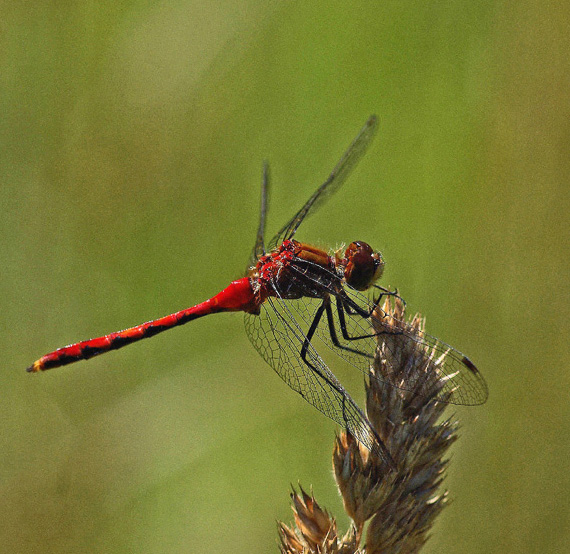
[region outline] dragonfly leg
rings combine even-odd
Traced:
[[[373,315],[383,295],[390,296],[396,296],[395,293],[390,292],[386,293],[380,294],[378,298],[374,301],[373,306],[370,310],[364,310],[348,297],[337,297],[337,307],[339,315],[339,320],[341,324],[341,329],[343,336],[346,340],[357,340],[363,338],[367,338],[379,336],[384,334],[397,335],[403,334],[403,330],[395,329],[391,330],[387,329],[379,332],[370,334],[353,337],[349,335],[346,327],[346,323],[344,315],[344,309],[350,315],[358,315],[366,319],[373,317]]]
[[[368,311],[361,308],[348,297],[343,297],[345,307],[346,311],[349,315],[359,315],[367,319],[370,318],[378,306],[383,297],[388,296],[393,296],[400,299],[404,304],[406,303],[402,300],[397,291],[389,291],[389,290],[377,285],[373,285],[374,287],[379,289],[383,291],[373,300],[372,307]]]
[[[305,337],[300,354],[304,363],[321,377],[338,392],[342,392],[339,386],[333,383],[312,364],[307,360],[307,354],[313,337],[324,312],[326,307],[327,300],[330,302],[330,300],[325,299],[316,311],[315,316]]]
[[[304,363],[314,372],[318,375],[334,390],[340,395],[341,403],[342,415],[347,431],[354,436],[354,424],[350,419],[354,420],[354,414],[350,414],[347,409],[347,405],[348,401],[346,392],[340,384],[331,380],[317,367],[309,361],[308,356],[309,348],[311,344],[311,340],[315,333],[324,311],[329,311],[331,307],[330,301],[330,297],[326,297],[318,308],[312,323],[306,335],[301,351],[301,357]],[[355,405],[350,406],[353,410],[357,411],[361,420],[366,423],[367,430],[372,433],[376,442],[376,446],[374,450],[392,469],[396,469],[397,466],[389,451],[375,429],[371,425],[363,412]]]
[[[327,303],[331,304],[329,299],[325,299],[318,309],[316,313],[310,328],[307,333],[301,350],[301,357],[303,361],[311,370],[315,372],[328,384],[341,395],[342,401],[342,405],[343,419],[347,422],[348,420],[346,412],[345,396],[344,391],[341,386],[333,382],[315,366],[308,361],[307,354],[313,336],[325,310]]]
[[[326,302],[326,306],[325,306],[331,339],[334,345],[339,348],[372,359],[373,355],[367,353],[360,350],[351,348],[347,346],[342,345],[338,339],[336,331],[334,319],[330,299],[326,299],[324,303]],[[357,337],[350,337],[346,328],[346,323],[343,309],[341,304],[337,300],[337,306],[342,335],[347,340],[355,340],[361,338],[372,338],[375,334]]]
[[[346,410],[346,394],[341,385],[332,381],[307,359],[307,354],[313,337],[324,312],[327,308],[330,309],[330,298],[326,297],[319,307],[304,340],[301,350],[301,357],[304,363],[313,371],[318,375],[341,396],[342,410],[343,417],[347,429],[349,429],[349,419]],[[377,440],[382,444],[380,437],[371,429],[374,433]]]
[[[382,291],[379,296],[377,301],[374,302],[375,307],[384,296],[392,296],[400,300],[404,305],[405,306],[407,305],[405,300],[399,295],[397,287],[393,292],[388,289],[379,285],[375,284],[372,285],[372,286]]]
[[[345,310],[350,315],[359,315],[366,319],[370,318],[374,310],[374,308],[369,312],[362,310],[356,305],[351,306],[351,305],[344,302],[341,298],[337,298],[337,310],[342,334],[344,339],[349,341],[362,339],[375,337],[388,332],[386,331],[379,333],[373,333],[356,336],[350,336],[346,325]],[[349,309],[350,306],[353,310]]]

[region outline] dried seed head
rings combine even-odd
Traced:
[[[301,487],[299,495],[294,489],[291,495],[293,503],[292,507],[296,525],[296,532],[279,522],[281,549],[282,554],[291,554],[315,552],[324,553],[339,553],[336,523],[325,510],[321,509],[312,494],[308,495]]]
[[[344,431],[336,440],[333,455],[333,466],[336,480],[347,513],[355,523],[344,537],[338,538],[335,520],[319,507],[314,498],[301,491],[302,497],[296,493],[292,494],[297,532],[280,524],[282,552],[291,553],[385,553],[417,552],[425,543],[435,519],[447,502],[447,494],[438,492],[447,462],[443,458],[449,447],[456,439],[457,421],[440,419],[447,404],[435,400],[443,394],[445,381],[441,369],[445,356],[435,356],[435,351],[393,331],[404,319],[404,304],[397,298],[391,303],[389,297],[379,311],[375,326],[379,336],[377,352],[371,369],[371,377],[366,385],[366,412],[371,425],[384,442],[398,466],[398,470],[392,470]],[[425,321],[417,315],[405,324],[407,334],[423,335]],[[364,527],[367,521],[366,546],[359,550]]]

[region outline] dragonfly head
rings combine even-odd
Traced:
[[[363,291],[369,288],[382,275],[385,263],[380,252],[374,252],[372,248],[367,243],[360,241],[355,241],[350,244],[346,250],[342,259],[337,253],[337,262],[344,270],[344,278],[347,284],[357,290]]]

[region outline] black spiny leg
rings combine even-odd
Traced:
[[[344,311],[350,315],[358,315],[365,319],[371,319],[383,296],[394,296],[401,299],[397,292],[387,291],[384,288],[375,286],[384,291],[374,301],[370,310],[364,310],[349,297],[345,295],[341,296],[337,296],[337,307],[342,334],[345,339],[350,341],[380,336],[384,334],[399,335],[404,332],[401,330],[395,329],[392,331],[387,330],[375,333],[351,337],[348,333]]]
[[[331,339],[334,345],[339,348],[368,358],[373,359],[373,355],[342,345],[338,339],[335,326],[334,318],[332,310],[332,306],[329,298],[325,306]],[[373,334],[360,337],[350,337],[347,332],[344,312],[341,301],[337,297],[337,307],[341,329],[344,338],[348,340],[355,340],[359,338],[370,338],[376,335]]]
[[[344,391],[337,384],[333,382],[316,367],[312,364],[311,364],[307,358],[307,353],[313,337],[327,305],[330,307],[330,298],[326,297],[319,307],[317,311],[305,338],[301,351],[301,357],[304,363],[312,370],[316,373],[335,390],[341,395],[343,418],[347,422],[345,399]],[[376,438],[381,442],[378,436]]]
[[[315,333],[319,323],[325,310],[332,315],[330,297],[326,296],[316,312],[312,323],[306,335],[301,351],[301,357],[304,363],[313,371],[318,375],[334,390],[340,395],[341,399],[342,414],[346,429],[350,432],[350,418],[347,414],[346,407],[346,393],[341,385],[332,381],[317,367],[309,362],[307,356],[312,338]],[[394,470],[397,466],[396,463],[380,437],[374,428],[369,423],[364,413],[355,405],[352,407],[358,411],[363,421],[367,422],[367,428],[373,434],[384,459]],[[331,328],[331,339],[334,332],[334,324]],[[349,349],[340,345],[341,348]],[[361,352],[355,351],[361,354]]]
[[[370,318],[378,306],[383,297],[388,296],[393,296],[400,299],[405,305],[405,301],[400,297],[397,291],[391,291],[377,285],[372,285],[382,291],[373,302],[371,309],[367,311],[362,309],[347,296],[343,295],[344,306],[348,315],[359,315],[366,319]]]

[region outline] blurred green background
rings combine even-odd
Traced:
[[[41,375],[26,375],[24,368],[51,349],[171,313],[208,297],[242,274],[255,237],[262,160],[271,161],[273,185],[269,232],[277,230],[324,179],[371,112],[380,115],[380,134],[342,192],[301,228],[298,238],[330,246],[361,238],[383,251],[388,264],[383,284],[398,287],[411,309],[426,314],[428,330],[472,356],[489,382],[491,397],[484,407],[454,409],[463,426],[445,483],[454,501],[439,519],[425,552],[563,552],[570,542],[570,424],[568,220],[570,175],[569,11],[567,2],[502,2],[459,0],[441,3],[365,2],[132,2],[3,3],[0,30],[0,148],[2,348],[0,495],[0,542],[3,552],[170,552],[277,552],[276,518],[290,522],[289,483],[313,486],[317,499],[337,517],[342,530],[349,526],[330,472],[334,426],[286,387],[248,344],[240,313],[213,316],[120,351]],[[342,373],[341,379],[362,402],[362,375]]]

